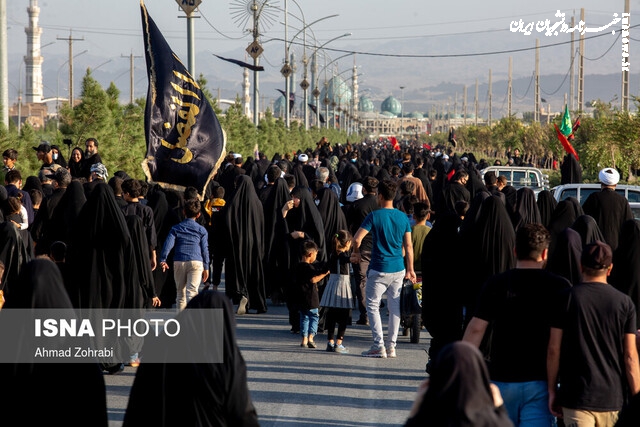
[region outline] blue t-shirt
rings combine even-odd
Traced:
[[[405,233],[411,232],[411,227],[406,214],[396,209],[379,209],[370,213],[363,221],[361,227],[372,234],[373,245],[369,269],[386,273],[392,273],[401,271],[405,269],[402,250],[404,237]]]

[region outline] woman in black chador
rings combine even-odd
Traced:
[[[279,304],[285,302],[285,286],[287,283],[286,277],[288,276],[291,266],[289,255],[288,239],[285,238],[285,220],[282,213],[282,208],[291,198],[286,181],[282,178],[277,178],[263,206],[265,220],[264,237],[264,252],[263,261],[267,293],[274,304]]]
[[[257,415],[248,389],[246,364],[237,345],[235,334],[235,324],[231,303],[224,295],[216,291],[203,291],[193,298],[176,318],[181,327],[181,335],[186,339],[180,341],[163,336],[147,350],[160,360],[164,359],[166,363],[147,363],[143,360],[136,373],[122,427],[149,426],[251,427],[259,425]],[[210,341],[217,336],[216,346],[222,346],[220,363],[189,363],[189,360],[210,360],[212,355],[201,353],[212,347],[202,344]],[[222,323],[217,325],[203,313],[211,313],[212,309],[222,310]]]
[[[77,294],[77,306],[82,309],[131,309],[140,307],[141,290],[131,236],[125,221],[124,214],[117,204],[112,189],[106,184],[100,183],[95,186],[79,214],[71,234],[71,245],[67,262],[69,263],[70,289]],[[132,355],[127,347],[119,342],[115,344],[115,359],[124,361]],[[111,360],[103,367],[110,373],[120,372],[124,367],[122,363],[113,364]]]
[[[2,426],[22,426],[50,425],[57,420],[60,425],[76,427],[85,426],[108,426],[105,385],[103,375],[97,363],[24,363],[32,357],[34,353],[19,355],[26,347],[15,346],[16,363],[0,363],[0,376],[2,383],[0,390],[0,400],[3,404],[2,413]],[[40,258],[29,262],[21,272],[19,278],[20,285],[15,288],[3,309],[55,309],[58,314],[64,309],[71,316],[75,316],[71,302],[64,287],[61,275],[56,265],[48,259]],[[23,336],[33,337],[33,325],[9,325],[15,335],[21,327]]]
[[[410,416],[404,427],[425,426],[478,427],[509,427],[513,425],[508,416],[497,387],[491,385],[488,371],[481,353],[472,345],[465,342],[459,341],[448,345],[441,351],[435,360],[433,373],[428,381],[424,383],[422,390],[426,389],[423,396],[416,399]]]
[[[305,240],[313,240],[318,246],[317,262],[324,262],[328,259],[325,247],[325,234],[323,223],[318,209],[313,201],[310,191],[306,187],[298,186],[291,191],[292,200],[283,205],[281,212],[284,218],[284,234],[278,238],[287,239],[290,270],[281,278],[286,281],[286,300],[289,313],[289,320],[292,327],[292,332],[296,332],[299,326],[299,312],[296,304],[297,296],[293,271],[296,264],[301,260],[302,250],[302,245]]]
[[[263,265],[261,261],[264,256],[264,238],[265,220],[262,205],[255,191],[254,185],[250,177],[246,175],[241,175],[236,178],[235,185],[235,191],[225,209],[225,229],[227,234],[225,240],[228,244],[225,271],[225,293],[235,304],[239,304],[238,314],[242,314],[248,309],[253,309],[260,313],[267,312],[265,280]]]

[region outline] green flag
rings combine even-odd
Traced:
[[[572,128],[573,128],[570,116],[567,105],[565,105],[565,109],[564,113],[563,118],[560,125],[560,130],[565,137],[567,137],[572,134],[573,130]]]

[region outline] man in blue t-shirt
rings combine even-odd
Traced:
[[[400,306],[399,302],[403,279],[407,278],[414,282],[416,278],[413,266],[413,247],[411,237],[411,227],[406,215],[393,207],[393,202],[397,189],[397,183],[386,179],[379,184],[377,198],[380,209],[371,212],[364,220],[355,235],[353,241],[352,263],[358,263],[360,259],[360,244],[367,233],[371,233],[373,243],[366,285],[366,296],[367,314],[373,337],[374,343],[368,351],[363,352],[362,356],[379,358],[396,357],[396,341],[400,324]],[[383,338],[382,324],[379,310],[381,299],[386,293],[389,314],[388,335],[386,344]]]

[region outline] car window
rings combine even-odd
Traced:
[[[529,179],[528,177],[531,186],[536,187],[538,187],[542,185],[538,180],[537,174],[533,172],[529,172]]]
[[[513,178],[514,186],[529,186],[531,182],[531,181],[527,179],[527,175],[526,172],[522,171],[513,171]]]
[[[640,202],[640,191],[632,190],[628,190],[628,193],[627,197],[629,202]]]
[[[509,184],[509,185],[513,185],[511,170],[497,170],[496,172],[496,176],[498,176],[498,177],[502,175],[506,177]]]
[[[572,197],[577,198],[577,189],[573,188],[575,189],[564,189],[560,195],[560,200],[564,200],[568,198],[568,197]]]
[[[582,205],[586,200],[592,193],[598,192],[601,190],[598,188],[582,188],[580,191],[580,198],[579,200]]]

